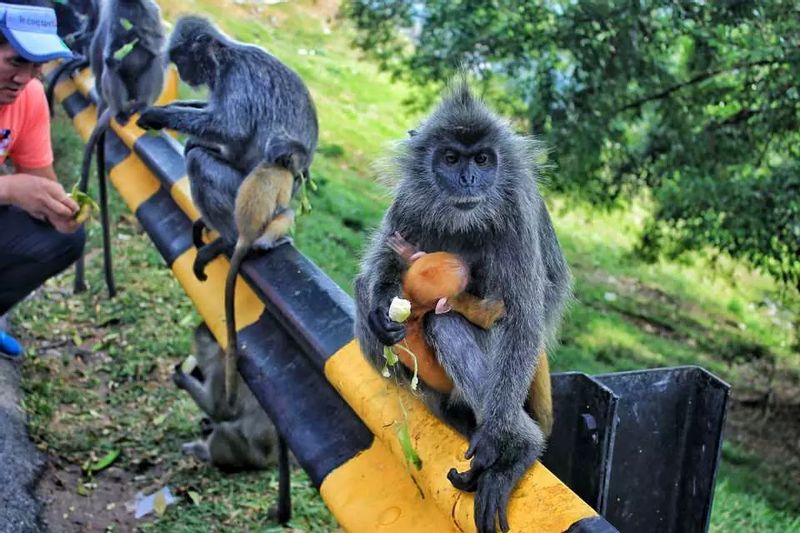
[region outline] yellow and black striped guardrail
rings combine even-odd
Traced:
[[[356,532],[419,532],[474,531],[473,495],[454,489],[445,476],[450,467],[467,468],[465,439],[431,415],[413,395],[380,376],[364,359],[353,336],[354,302],[315,265],[291,246],[286,245],[244,262],[237,289],[236,310],[241,345],[240,372],[316,486],[329,509],[346,530]],[[137,127],[133,119],[124,128],[115,123],[107,136],[106,163],[110,180],[143,227],[223,348],[226,342],[223,297],[228,260],[222,256],[208,264],[206,282],[196,280],[191,268],[197,251],[191,240],[191,224],[199,215],[191,200],[181,145],[168,135],[147,133]],[[539,462],[525,476],[510,500],[509,518],[513,531],[617,531]],[[96,121],[92,77],[88,69],[57,83],[55,94],[83,138],[87,139]],[[418,470],[407,465],[396,435],[396,422],[402,419],[397,395],[401,395],[407,409],[411,438],[424,466]],[[174,78],[161,102],[175,98]]]

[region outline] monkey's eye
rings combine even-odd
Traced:
[[[449,165],[455,165],[458,161],[458,156],[452,151],[446,151],[444,157],[445,162]]]
[[[486,164],[487,164],[489,159],[487,154],[483,152],[479,152],[481,153],[476,154],[474,158],[474,160],[478,165],[482,166]]]

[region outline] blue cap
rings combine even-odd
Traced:
[[[31,62],[41,63],[60,58],[73,58],[73,53],[60,38],[57,33],[57,23],[55,11],[50,8],[17,5],[0,3],[0,29],[9,42],[22,57]]]

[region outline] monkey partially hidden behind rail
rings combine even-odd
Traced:
[[[60,78],[66,73],[71,73],[90,65],[89,54],[91,41],[98,23],[99,13],[99,0],[71,0],[52,3],[58,19],[58,30],[65,42],[77,55],[72,59],[62,62],[49,77],[49,83],[46,88],[46,97],[51,117],[54,113],[54,90]],[[67,27],[64,28],[63,20],[67,20]]]
[[[109,294],[113,297],[116,293],[111,262],[110,237],[104,150],[105,133],[109,128],[112,117],[122,124],[126,124],[132,114],[143,110],[155,101],[163,88],[165,65],[163,50],[165,36],[158,5],[152,0],[108,0],[101,3],[98,25],[91,42],[90,51],[91,67],[95,77],[95,86],[100,99],[97,122],[85,146],[79,186],[83,192],[87,190],[92,153],[97,149],[97,166],[103,235],[105,276]],[[75,287],[76,292],[85,290],[82,257],[77,264]]]
[[[242,382],[238,384],[239,390],[234,404],[229,403],[225,395],[225,376],[221,350],[205,324],[201,324],[194,332],[194,353],[198,366],[189,373],[184,373],[181,364],[176,365],[172,378],[177,387],[186,391],[208,418],[203,419],[203,438],[182,445],[183,452],[226,471],[235,471],[270,468],[279,458],[280,466],[279,496],[278,507],[273,512],[282,524],[290,519],[291,509],[287,450],[271,421],[246,384]]]
[[[366,358],[379,370],[384,364],[383,347],[395,345],[405,337],[405,325],[393,322],[387,314],[391,299],[401,293],[401,278],[406,265],[385,243],[395,231],[424,252],[441,251],[457,254],[469,268],[470,276],[466,291],[478,298],[504,302],[506,313],[489,331],[475,325],[458,313],[427,314],[424,325],[425,336],[454,387],[450,393],[439,392],[421,383],[423,399],[432,412],[469,439],[470,468],[461,474],[453,467],[447,477],[457,489],[475,492],[475,520],[479,533],[494,532],[496,518],[503,532],[509,529],[507,510],[510,495],[522,475],[540,456],[545,446],[546,434],[527,409],[529,392],[549,394],[549,378],[532,387],[535,371],[547,371],[546,360],[538,357],[554,335],[569,293],[570,275],[545,205],[537,189],[536,144],[514,133],[508,123],[495,115],[471,93],[465,81],[455,82],[435,111],[403,143],[393,165],[400,178],[393,201],[367,251],[355,283],[356,311],[355,332]],[[549,398],[539,406],[550,409]]]
[[[293,171],[306,177],[317,145],[318,127],[316,112],[310,93],[299,76],[276,58],[259,47],[234,41],[203,17],[187,16],[177,20],[168,44],[169,58],[177,67],[180,78],[193,87],[205,85],[210,89],[208,102],[180,101],[164,106],[150,108],[143,113],[138,122],[141,127],[151,129],[169,128],[189,135],[184,151],[193,202],[203,217],[194,227],[194,243],[199,248],[193,271],[198,279],[205,280],[205,265],[221,253],[232,251],[239,237],[233,214],[237,193],[244,178],[258,165],[292,160],[292,152],[278,158],[266,152],[276,146],[301,147],[304,155],[304,163]],[[220,238],[207,244],[201,238],[203,225],[219,232]]]

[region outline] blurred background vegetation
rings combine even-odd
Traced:
[[[312,171],[320,187],[311,197],[313,212],[298,219],[294,243],[349,293],[364,244],[391,199],[373,164],[425,114],[450,76],[462,68],[487,101],[509,118],[519,132],[536,135],[550,148],[542,188],[575,278],[575,295],[552,360],[555,369],[593,373],[684,364],[701,364],[734,385],[711,523],[712,531],[790,531],[800,529],[800,299],[798,293],[800,102],[797,85],[800,57],[800,8],[796,2],[602,1],[358,1],[160,0],[167,21],[185,13],[205,13],[238,40],[259,44],[298,71],[309,87],[319,110],[321,136]],[[89,222],[88,293],[71,296],[72,271],[65,273],[16,310],[14,328],[30,352],[23,369],[33,436],[51,460],[39,490],[49,501],[44,512],[54,531],[114,530],[177,531],[281,531],[265,519],[278,483],[274,472],[226,476],[180,455],[180,443],[199,436],[199,413],[187,395],[175,389],[168,378],[173,366],[190,352],[190,332],[200,318],[124,203],[113,195],[115,263],[121,295],[108,301],[102,281],[99,222]],[[295,530],[328,531],[337,527],[302,471],[296,470]],[[79,173],[81,142],[62,112],[53,127],[58,172],[64,184],[73,184]],[[149,492],[168,484],[180,500],[162,516],[135,521],[123,505],[139,490]],[[83,467],[113,451],[122,452],[112,467],[96,474]]]

